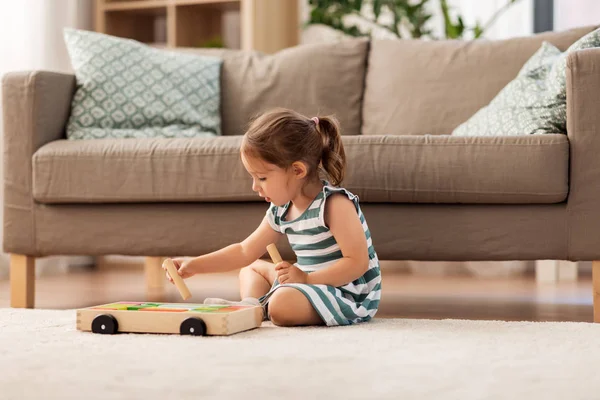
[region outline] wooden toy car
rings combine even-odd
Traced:
[[[209,335],[228,335],[259,327],[263,318],[262,306],[235,306],[177,303],[123,302],[117,302],[77,310],[77,329],[83,331],[89,331],[102,334],[113,334],[121,332],[134,333],[153,333],[176,334],[200,336]]]

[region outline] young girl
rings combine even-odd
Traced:
[[[218,299],[206,299],[206,304],[242,304],[263,305],[266,315],[274,324],[282,326],[315,325],[346,325],[370,320],[377,313],[380,297],[381,280],[379,264],[367,224],[359,206],[358,198],[347,190],[338,187],[344,176],[346,159],[337,121],[333,117],[309,118],[290,110],[278,109],[266,113],[255,119],[242,139],[241,159],[252,180],[252,190],[271,204],[260,226],[245,240],[209,254],[190,259],[173,259],[181,277],[186,278],[196,274],[240,269],[240,285],[241,303]],[[290,244],[297,257],[297,263],[280,262],[276,265],[258,258],[265,254],[267,245],[277,242],[283,234],[287,235]],[[320,172],[328,177],[329,181],[320,179]]]

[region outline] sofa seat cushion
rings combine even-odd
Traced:
[[[254,200],[255,195],[251,190],[251,181],[241,162],[239,150],[241,136],[219,136],[215,137],[182,138],[168,139],[161,138],[126,140],[111,139],[70,141],[66,140],[53,141],[40,148],[33,156],[33,195],[35,200],[46,203],[158,202],[167,201],[239,201]]]
[[[421,203],[481,203],[498,204],[509,203],[532,204],[557,203],[565,201],[568,191],[569,142],[564,134],[502,137],[458,137],[446,135],[384,136],[362,136],[349,138],[344,142],[348,160],[348,174],[344,184],[365,202]]]
[[[546,135],[499,137],[426,136],[347,136],[343,139],[348,158],[347,177],[343,185],[359,196],[362,202],[423,203],[557,203],[565,200],[568,190],[568,138],[563,135]],[[251,179],[243,167],[239,154],[240,136],[189,139],[91,140],[72,141],[62,140],[51,142],[40,148],[33,156],[33,194],[36,201],[43,203],[183,202],[264,201],[251,191]]]

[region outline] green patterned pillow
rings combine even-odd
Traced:
[[[496,136],[521,135],[539,133],[538,128],[544,124],[544,120],[549,119],[553,111],[543,106],[548,88],[546,79],[553,65],[557,61],[561,54],[560,50],[551,44],[544,42],[540,48],[524,65],[515,79],[507,84],[489,104],[481,109],[468,120],[459,126],[451,134],[455,136]]]
[[[549,106],[554,106],[554,113],[548,123],[561,133],[566,133],[566,71],[567,57],[571,52],[590,48],[600,47],[600,29],[598,29],[584,36],[573,44],[561,55],[556,63],[555,62],[547,78],[549,82],[547,94],[544,102]],[[552,132],[543,132],[547,134]]]
[[[507,84],[489,104],[481,109],[468,120],[459,126],[451,134],[455,136],[508,136],[536,134],[566,133],[566,59],[569,53],[576,50],[600,46],[600,29],[588,34],[577,41],[563,53],[550,43],[544,42],[540,48],[525,64],[515,79]]]
[[[220,109],[220,73],[222,60],[218,58],[171,52],[154,48],[135,41],[87,31],[64,29],[65,39],[76,77],[77,85],[71,108],[71,113],[67,126],[67,138],[72,139],[176,137],[191,137],[220,135],[221,130]]]

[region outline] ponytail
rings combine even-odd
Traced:
[[[321,117],[308,117],[292,110],[281,108],[276,108],[260,115],[250,125],[242,141],[241,150],[246,156],[255,157],[278,167],[287,169],[296,161],[303,161],[308,166],[308,180],[321,178],[320,173],[324,174],[330,183],[337,186],[343,181],[346,167],[346,157],[341,138],[339,122],[334,116]]]
[[[323,149],[321,159],[322,167],[329,177],[330,183],[336,187],[344,180],[346,165],[346,157],[341,137],[339,123],[335,117],[330,116],[328,117],[322,117],[318,118],[317,129],[323,139]]]

